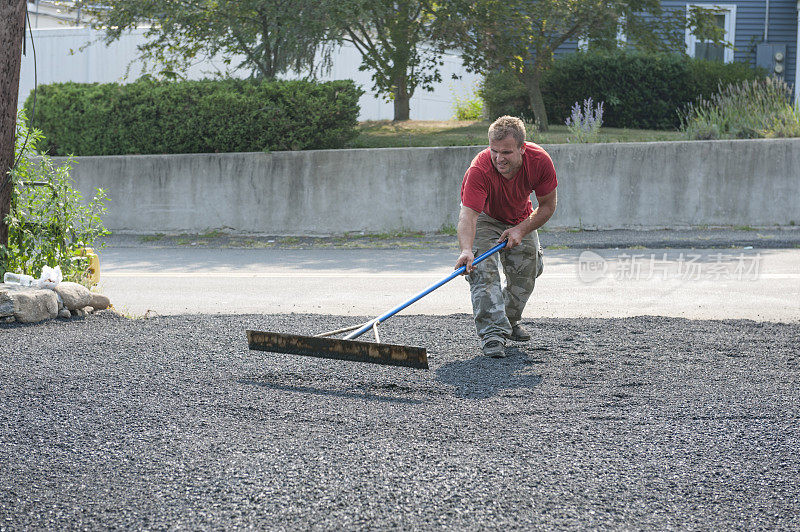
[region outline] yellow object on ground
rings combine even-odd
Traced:
[[[100,267],[99,265],[99,257],[95,252],[94,254],[93,248],[86,248],[79,249],[76,255],[89,257],[89,264],[87,272],[88,274],[88,278],[92,285],[98,284],[99,280]]]

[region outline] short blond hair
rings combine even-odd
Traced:
[[[521,147],[526,139],[526,131],[523,121],[519,118],[506,115],[498,118],[489,126],[488,135],[490,141],[500,141],[511,135],[517,143],[517,147]]]

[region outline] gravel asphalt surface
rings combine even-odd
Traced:
[[[247,351],[245,328],[309,334],[353,323],[355,318],[312,315],[171,316],[132,320],[105,312],[72,321],[56,320],[34,326],[0,323],[0,530],[41,529],[401,529],[664,529],[747,530],[800,529],[800,324],[642,317],[619,319],[544,319],[527,322],[535,340],[509,348],[506,360],[480,357],[470,315],[396,317],[382,326],[383,341],[428,347],[432,370],[424,371]]]

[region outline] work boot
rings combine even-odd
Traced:
[[[512,326],[512,330],[509,338],[514,341],[523,342],[528,342],[531,338],[530,334],[518,323],[513,325]]]
[[[496,358],[506,358],[505,350],[505,346],[502,341],[498,340],[491,340],[485,343],[482,349],[484,355],[489,357]]]

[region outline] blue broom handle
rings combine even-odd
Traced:
[[[356,331],[342,338],[348,340],[354,339],[368,331],[374,326],[383,322],[451,280],[465,272],[466,266],[461,266],[452,273],[440,281],[432,285],[404,303],[380,316],[372,320]],[[508,240],[505,240],[479,256],[473,260],[473,265],[476,265],[493,254],[497,252],[506,246]]]

